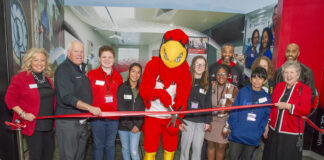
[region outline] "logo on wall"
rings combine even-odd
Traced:
[[[25,18],[24,13],[20,4],[16,2],[11,4],[11,18],[12,38],[12,44],[14,55],[14,59],[18,64],[22,64],[23,57],[27,49],[28,45],[28,35],[27,26]]]

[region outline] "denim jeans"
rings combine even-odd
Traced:
[[[90,122],[92,132],[93,142],[94,140],[93,148],[94,160],[103,160],[104,154],[105,152],[105,156],[107,160],[114,160],[115,158],[115,141],[118,129],[119,120],[103,119],[96,119]]]
[[[120,130],[118,131],[120,139],[122,146],[122,148],[123,160],[140,160],[138,148],[139,147],[139,143],[141,132],[133,133],[130,131],[124,131]]]

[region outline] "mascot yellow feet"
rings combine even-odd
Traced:
[[[173,152],[169,152],[165,150],[164,151],[164,160],[173,160],[174,156],[174,152],[175,154],[174,150]],[[144,160],[155,160],[156,152],[150,152],[152,153],[145,152]]]
[[[164,151],[164,160],[173,160],[174,156],[174,152],[175,154],[174,150],[173,152],[169,152],[165,150]]]
[[[145,152],[144,160],[155,160],[156,152],[150,152],[152,153]]]

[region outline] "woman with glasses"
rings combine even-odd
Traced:
[[[181,153],[180,160],[189,160],[189,151],[192,146],[192,152],[191,159],[195,160],[201,158],[201,152],[204,139],[205,131],[209,129],[210,125],[211,117],[211,113],[195,113],[191,114],[186,114],[183,121],[187,124],[180,124],[179,128],[182,132],[181,143]],[[192,60],[192,64],[190,68],[192,83],[190,94],[188,101],[188,106],[187,110],[193,110],[209,108],[211,105],[211,88],[209,84],[208,77],[208,71],[205,57],[201,56],[197,56]]]
[[[208,160],[223,160],[225,155],[225,151],[228,141],[227,137],[228,133],[229,133],[227,129],[228,125],[226,122],[229,116],[229,111],[221,111],[217,112],[214,112],[212,117],[211,128],[209,132],[206,132],[205,137],[208,145],[207,150]],[[228,76],[230,73],[230,68],[226,65],[222,64],[216,71],[216,81],[212,81],[212,108],[220,107],[231,106],[238,92],[238,88],[230,83],[228,80]]]

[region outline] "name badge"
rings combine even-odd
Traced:
[[[30,84],[29,87],[30,89],[37,88],[38,88],[37,84]]]
[[[225,94],[225,98],[232,98],[232,94]]]
[[[105,96],[105,103],[112,103],[113,101],[113,97],[111,96]]]
[[[255,57],[254,56],[254,54],[251,54],[251,58]]]
[[[80,120],[79,121],[80,126],[81,125],[86,124],[87,120],[88,119],[82,119]]]
[[[98,85],[102,86],[106,83],[104,81],[96,80],[95,84]]]
[[[269,93],[269,89],[267,87],[263,86],[262,89],[267,93]]]
[[[261,98],[259,98],[259,103],[263,103],[267,101],[267,98],[265,97]]]
[[[200,93],[205,94],[206,94],[206,91],[204,89],[200,88],[199,91]]]
[[[124,94],[124,99],[127,100],[131,100],[132,99],[132,95],[128,95]]]
[[[219,107],[224,107],[226,103],[226,98],[223,98],[219,100]]]
[[[191,102],[191,108],[194,109],[198,109],[198,107],[199,103],[197,102]]]
[[[248,121],[256,121],[256,114],[252,113],[248,113],[247,120]]]

